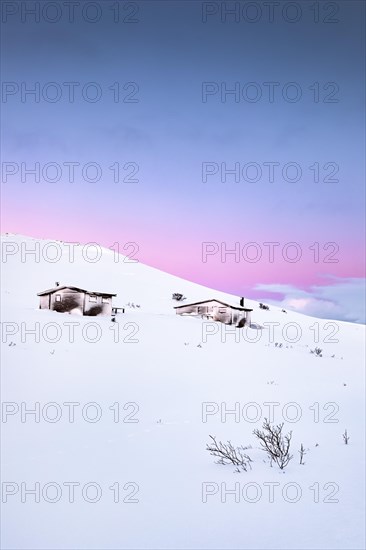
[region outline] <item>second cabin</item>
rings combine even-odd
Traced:
[[[250,326],[252,309],[245,308],[241,305],[233,305],[216,299],[212,299],[193,303],[175,306],[176,313],[180,315],[200,316],[203,318],[221,322],[225,324],[235,325],[236,327]],[[243,299],[241,299],[241,303],[243,303]]]

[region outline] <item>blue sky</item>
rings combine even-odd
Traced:
[[[24,2],[12,2],[19,10],[14,14],[6,12],[3,27],[3,101],[3,159],[20,169],[1,183],[4,209],[3,230],[66,240],[95,241],[105,245],[134,241],[139,243],[141,261],[189,279],[227,291],[259,298],[271,297],[272,285],[281,285],[314,295],[315,287],[329,287],[337,315],[349,316],[351,312],[339,313],[334,279],[343,282],[354,292],[354,281],[364,277],[364,32],[364,2],[337,2],[340,11],[333,15],[329,3],[319,2],[319,22],[315,24],[310,2],[295,2],[302,17],[291,24],[295,11],[282,12],[288,3],[281,2],[271,23],[263,3],[253,3],[263,11],[257,23],[249,23],[243,15],[246,2],[132,2],[130,7],[119,1],[121,21],[113,23],[112,1],[100,2],[101,19],[93,24],[81,16],[87,2],[81,2],[71,23],[64,6],[59,21],[52,23],[40,12],[40,22],[22,12]],[[202,242],[225,243],[228,249],[238,242],[241,248],[248,242],[264,243],[270,241],[280,242],[280,248],[293,241],[299,243],[304,253],[299,264],[283,262],[281,256],[271,263],[265,256],[257,265],[214,258],[202,263]],[[22,163],[29,168],[36,163],[98,163],[103,173],[98,182],[87,182],[78,168],[73,184],[64,169],[58,182],[35,181],[26,173],[22,181]],[[313,243],[336,243],[339,249],[336,263],[315,262],[309,250]],[[138,166],[137,182],[114,182],[110,167],[117,161],[122,167],[131,162]],[[290,162],[301,167],[301,179],[296,182],[286,181],[281,170]],[[260,181],[244,181],[241,170],[250,163],[262,168]],[[240,182],[228,174],[226,183],[222,181],[222,165],[229,169],[240,167]],[[205,162],[218,167],[217,173],[202,181],[202,167]],[[231,15],[223,22],[221,14],[239,3],[240,11],[237,23]],[[274,183],[268,180],[266,162],[279,166]],[[101,90],[101,100],[94,102],[86,100],[81,93]],[[207,82],[220,91],[202,100],[202,89]],[[41,90],[39,101],[20,92],[36,86]],[[298,89],[302,96],[296,103],[283,99],[287,89],[290,97]],[[123,98],[136,102],[113,101],[117,81]],[[67,82],[75,83],[75,101],[69,102]],[[256,103],[244,99],[257,89],[263,95]],[[57,90],[61,90],[60,101],[52,102],[47,99]],[[336,182],[323,181],[337,166]],[[275,83],[273,101],[269,101],[268,82]],[[239,88],[240,98],[219,92]],[[217,11],[203,22],[202,10]],[[315,162],[319,167],[320,181],[314,181]],[[136,19],[135,23],[122,22],[125,18]],[[339,21],[325,24],[325,18]],[[20,89],[11,94],[11,85]]]

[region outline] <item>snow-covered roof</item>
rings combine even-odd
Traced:
[[[183,307],[197,305],[203,304],[214,301],[223,305],[230,308],[239,310],[244,311],[253,311],[253,309],[243,307],[227,303],[217,299],[213,298],[212,299],[200,301],[199,302],[187,303],[178,306],[174,306],[174,309],[177,309]]]
[[[117,294],[102,292],[97,292],[91,291],[77,287],[68,285],[61,285],[63,286],[58,286],[51,289],[46,290],[36,294],[38,295],[36,296],[41,296],[53,293],[57,291],[59,291],[63,289],[69,288],[69,289],[81,292],[86,292],[84,293],[100,296],[111,296],[109,297],[117,296]]]

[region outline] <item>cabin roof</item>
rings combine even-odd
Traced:
[[[174,309],[176,309],[184,307],[198,305],[203,304],[214,301],[232,309],[234,309],[244,311],[253,311],[253,309],[241,307],[242,306],[233,305],[214,298],[206,300],[205,300],[192,303],[188,303],[177,306],[174,306]]]
[[[84,292],[89,295],[106,296],[113,297],[118,295],[110,293],[102,292],[97,292],[91,291],[78,287],[67,285],[61,285],[63,286],[58,286],[54,288],[43,291],[39,293],[37,293],[37,296],[41,296],[54,293],[55,292],[68,288],[76,291],[83,292]]]

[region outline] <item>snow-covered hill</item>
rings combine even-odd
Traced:
[[[252,328],[236,329],[217,323],[177,316],[173,309],[172,292],[182,292],[190,302],[213,297],[239,304],[239,298],[197,285],[138,263],[132,263],[104,248],[98,261],[93,262],[93,248],[74,247],[74,255],[64,243],[7,235],[2,238],[2,547],[7,548],[96,548],[323,549],[364,549],[364,325],[317,319],[270,306],[269,312],[259,309],[257,302],[245,300],[246,307],[253,307]],[[38,309],[37,292],[53,287],[55,281],[93,290],[117,293],[114,305],[126,308],[126,313],[117,317],[117,324],[104,317],[78,317]],[[292,460],[283,472],[270,464],[252,432],[268,417],[275,423],[285,422],[284,432],[292,431]],[[219,466],[205,449],[210,434],[236,445],[251,446],[252,469],[235,474],[235,466]],[[305,465],[299,465],[299,445],[306,447]],[[347,428],[350,443],[345,446],[342,435]],[[320,347],[321,357],[311,352]],[[33,248],[36,255],[23,255]]]

